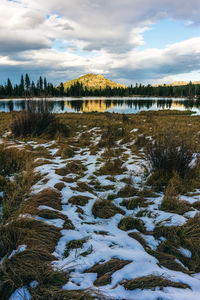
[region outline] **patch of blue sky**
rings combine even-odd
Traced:
[[[60,39],[58,40],[53,41],[53,45],[52,48],[59,52],[68,52],[73,53],[79,56],[87,58],[90,58],[98,56],[98,55],[97,51],[88,51],[84,50],[80,47],[74,43],[71,43]]]
[[[140,51],[149,48],[157,48],[162,49],[171,44],[177,43],[182,41],[185,40],[199,36],[200,36],[200,26],[194,26],[190,25],[190,22],[185,22],[172,19],[163,19],[157,23],[152,25],[150,30],[145,31],[143,34],[143,38],[145,43],[144,45],[139,47]]]

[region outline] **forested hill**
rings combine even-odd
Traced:
[[[64,83],[63,84],[65,90],[66,90],[77,83],[81,84],[84,89],[86,88],[89,90],[101,89],[103,90],[107,88],[108,87],[112,89],[117,88],[127,88],[126,85],[120,84],[121,83],[116,83],[113,81],[106,78],[102,75],[98,74],[86,74],[76,79],[68,81]]]

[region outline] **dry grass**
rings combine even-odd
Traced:
[[[121,269],[128,264],[132,262],[130,261],[126,261],[114,258],[109,261],[105,263],[99,263],[90,268],[85,271],[85,273],[97,273],[97,278],[94,283],[95,286],[101,286],[106,285],[111,283],[111,277],[114,272]]]
[[[56,184],[55,183],[54,188],[55,188],[60,191],[67,186],[62,182],[60,182]]]
[[[56,227],[45,224],[42,222],[25,218],[19,218],[14,220],[6,226],[2,226],[1,231],[1,257],[7,254],[8,255],[13,249],[17,249],[18,245],[27,245],[27,250],[19,254],[13,256],[13,258],[4,262],[1,269],[2,286],[3,294],[5,298],[17,288],[22,286],[33,280],[37,280],[41,284],[42,284],[44,276],[47,276],[49,272],[53,272],[48,265],[48,263],[55,259],[51,254],[54,250],[61,235]]]
[[[82,162],[77,160],[75,161],[71,161],[66,165],[67,166],[59,169],[56,169],[55,172],[56,174],[61,176],[65,176],[71,173],[73,173],[79,175],[83,175],[84,173],[87,169],[82,163]]]
[[[18,245],[27,244],[27,250],[20,255],[13,256],[8,265],[4,264],[3,285],[4,296],[7,300],[10,294],[16,287],[24,285],[27,281],[24,277],[38,279],[39,287],[30,291],[34,299],[87,299],[93,299],[83,291],[63,291],[60,286],[68,280],[66,274],[58,274],[48,267],[48,263],[53,259],[51,255],[60,236],[59,230],[42,222],[26,218],[18,219],[19,213],[24,211],[31,214],[35,211],[38,216],[38,205],[48,205],[57,211],[44,210],[40,211],[41,216],[48,218],[62,218],[60,196],[53,196],[51,191],[42,195],[35,195],[26,201],[26,205],[22,205],[24,198],[28,196],[29,188],[26,189],[28,181],[22,180],[22,176],[13,187],[8,185],[9,197],[13,198],[9,207],[5,221],[9,220],[9,226],[2,226],[0,246],[1,255],[9,255]],[[123,116],[115,114],[89,114],[64,114],[56,117],[70,130],[71,137],[66,139],[60,136],[57,144],[62,158],[72,157],[74,152],[84,146],[89,145],[90,150],[97,154],[101,148],[105,148],[104,153],[101,157],[105,163],[99,174],[110,176],[114,183],[113,175],[123,174],[126,170],[123,166],[126,156],[122,156],[122,143],[136,139],[136,144],[130,147],[133,154],[140,154],[139,149],[149,143],[146,137],[151,136],[156,139],[165,132],[170,131],[172,127],[176,128],[176,133],[179,141],[184,140],[191,141],[191,148],[196,147],[195,152],[200,151],[199,117],[191,117],[188,113],[168,111],[169,112],[151,112],[128,116],[123,121]],[[156,237],[164,236],[166,240],[155,250],[150,250],[141,235],[133,231],[128,235],[140,242],[147,252],[157,258],[161,266],[186,273],[188,271],[174,260],[178,258],[191,272],[199,272],[200,268],[199,262],[200,252],[199,237],[200,233],[199,218],[195,217],[182,226],[176,227],[159,227],[153,232]],[[95,183],[95,179],[87,185],[76,180],[86,172],[86,168],[77,161],[70,161],[61,172],[61,176],[65,176],[71,173],[76,174],[77,178],[62,178],[62,182],[77,182],[77,190],[81,192],[94,190],[99,191],[113,190],[113,186],[105,187],[100,183]],[[184,177],[177,171],[181,180],[181,186],[178,193],[166,190],[165,196],[176,195],[183,192],[187,192],[200,186],[200,178],[199,165],[193,170],[188,169]],[[92,211],[96,217],[109,218],[118,213],[124,214],[124,211],[112,204],[111,200],[118,196],[113,193],[108,200],[100,200],[94,203]],[[128,209],[133,209],[138,206],[145,207],[148,203],[145,198],[152,197],[151,191],[142,193],[138,190],[132,199],[121,201]],[[155,285],[161,288],[172,285],[163,278],[155,278],[145,278],[136,282],[131,282],[135,287],[156,289]],[[173,173],[169,174],[162,170],[153,172],[150,185],[155,186],[166,187],[173,177]],[[13,117],[21,115],[13,112],[12,114],[1,114],[0,127],[0,133],[4,133],[9,127]],[[87,134],[88,130],[98,126],[103,135],[99,145],[92,145],[92,134]],[[108,271],[101,275],[94,284],[98,285],[109,284],[112,275]],[[178,250],[179,246],[190,250],[192,254],[191,260],[182,256]],[[50,157],[46,150],[41,148],[33,150],[29,149],[36,156]],[[122,197],[132,197],[133,189],[129,188],[121,192]],[[63,229],[70,229],[75,228],[69,219],[64,225]],[[4,177],[0,177],[0,186],[3,190],[7,184]],[[122,227],[129,228],[134,225],[131,223],[122,221]],[[169,210],[180,213],[182,201],[178,206]],[[72,139],[80,134],[81,129],[85,131],[78,140]],[[20,198],[16,191],[18,187],[22,188]],[[21,199],[15,209],[14,200]],[[135,128],[139,130],[130,135],[130,131]],[[43,138],[35,138],[35,142],[41,142]],[[20,167],[16,169],[24,170],[24,161]],[[199,202],[191,205],[199,209]],[[79,213],[83,214],[84,210],[78,206]],[[20,267],[18,272],[11,263],[15,265]],[[140,232],[146,232],[142,225]],[[8,163],[10,170],[13,163]],[[121,140],[115,149],[116,142]],[[80,126],[74,126],[77,121]],[[35,270],[32,264],[35,263]],[[46,135],[43,139],[48,139]],[[15,273],[20,275],[15,277]],[[166,206],[162,208],[167,210]],[[31,167],[29,175],[31,175]],[[57,188],[61,188],[60,184]]]
[[[4,187],[3,208],[3,220],[6,220],[13,217],[17,214],[17,210],[22,206],[23,200],[27,197],[30,192],[31,186],[41,179],[41,175],[33,173],[33,167],[31,162],[31,164],[27,163],[25,167],[25,171],[20,173],[15,176],[14,181],[7,180],[6,183]]]
[[[107,200],[98,200],[93,204],[92,208],[92,212],[96,219],[96,217],[97,217],[105,219],[110,218],[117,214],[124,214],[124,211],[116,206],[114,204]]]
[[[172,270],[189,274],[191,274],[191,272],[190,272],[174,259],[178,258],[174,255],[170,254],[155,250],[147,249],[146,249],[149,254],[155,257],[159,261],[159,265]]]
[[[125,206],[128,210],[133,210],[138,207],[146,207],[150,204],[148,203],[147,203],[145,198],[141,197],[135,197],[137,198],[133,198],[128,200],[124,199],[120,204],[121,206]]]
[[[41,191],[40,193],[32,195],[25,203],[25,205],[24,210],[25,208],[27,213],[28,212],[30,213],[34,211],[35,208],[36,210],[38,206],[43,205],[48,206],[52,208],[58,210],[62,210],[61,199],[62,196],[60,192],[54,189],[52,189],[48,188]]]
[[[180,199],[179,192],[181,189],[181,185],[182,183],[178,173],[175,173],[171,180],[170,180],[164,195],[160,208],[165,211],[172,212],[180,214],[183,214],[188,211],[191,210],[191,206],[187,201],[183,201]]]
[[[183,135],[177,135],[177,131],[173,127],[165,129],[163,132],[159,132],[154,138],[154,140],[152,143],[148,143],[146,147],[146,156],[152,169],[153,174],[149,182],[152,184],[152,181],[157,181],[156,183],[158,187],[162,188],[162,185],[166,186],[169,180],[175,171],[183,180],[192,170],[190,164],[193,158],[193,154],[195,153],[195,147],[192,142],[191,137],[187,136],[187,138]]]
[[[73,203],[71,204],[76,205],[85,206],[91,198],[90,198],[86,196],[78,195],[80,196],[72,196],[68,201],[68,203]]]
[[[14,137],[28,137],[26,136],[37,137],[42,135],[46,135],[50,137],[54,137],[59,134],[66,136],[70,135],[69,134],[69,130],[64,124],[60,123],[59,119],[57,118],[55,114],[50,113],[50,110],[48,106],[48,102],[32,102],[28,102],[29,110],[21,112],[15,118],[11,124],[11,130]]]
[[[146,241],[145,240],[138,232],[130,232],[128,235],[132,238],[136,240],[142,245],[144,249],[149,249],[149,248]]]
[[[8,148],[8,145],[4,144],[1,144],[0,147],[0,175],[4,176],[8,176],[12,175],[17,172],[19,172],[25,168],[27,162],[31,155],[27,151],[16,149],[18,148]]]
[[[146,232],[145,225],[144,227],[144,223],[141,219],[135,218],[128,216],[127,217],[123,217],[120,222],[119,221],[118,228],[120,228],[122,230],[126,231],[134,229],[136,229],[141,232],[143,233]]]
[[[184,225],[180,226],[167,226],[155,227],[154,234],[156,238],[163,236],[167,239],[163,242],[158,246],[158,251],[173,255],[179,259],[190,271],[195,272],[200,272],[200,264],[199,260],[200,254],[200,241],[199,237],[200,233],[200,215],[196,214],[194,218],[188,220]],[[186,257],[181,254],[179,250],[177,250],[181,247],[187,249],[191,252],[192,256],[191,258]]]
[[[134,180],[133,182],[133,178],[132,176],[128,176],[130,177],[126,178],[126,185],[118,192],[118,196],[121,197],[132,197],[136,196],[138,191],[137,190],[135,187]]]
[[[65,145],[60,145],[60,150],[58,150],[58,152],[54,155],[57,156],[62,156],[60,157],[64,159],[71,158],[73,157],[75,153],[74,154],[74,150],[71,146],[64,144]]]
[[[65,258],[69,256],[71,248],[72,249],[77,249],[82,248],[84,244],[86,241],[86,239],[81,239],[77,240],[72,240],[67,244],[64,252],[64,256]]]
[[[190,288],[190,286],[188,284],[184,283],[171,281],[161,276],[149,275],[150,276],[139,277],[135,279],[128,281],[124,283],[123,284],[124,288],[130,290],[140,289],[142,290],[146,289],[155,290],[156,288],[160,288],[160,290],[161,290],[166,287],[171,287],[185,289]]]
[[[100,175],[119,175],[124,173],[127,169],[124,167],[123,166],[123,162],[118,158],[110,160],[109,160],[105,162],[105,163],[99,170]]]

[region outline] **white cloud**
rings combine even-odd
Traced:
[[[152,78],[166,77],[175,74],[190,72],[200,69],[199,63],[200,53],[200,38],[189,39],[169,46],[164,49],[151,49],[141,50],[137,47],[145,44],[143,37],[144,32],[150,29],[152,24],[156,23],[162,18],[172,18],[182,20],[189,26],[195,26],[199,23],[200,5],[199,0],[192,0],[188,2],[181,0],[172,1],[168,0],[91,0],[22,0],[17,2],[1,0],[0,5],[0,63],[8,67],[14,65],[19,67],[18,72],[26,66],[29,71],[33,71],[37,68],[46,75],[51,74],[52,78],[59,80],[69,76],[73,77],[77,73],[82,74],[86,72],[91,72],[108,74],[112,77],[128,80],[139,80],[143,81]]]

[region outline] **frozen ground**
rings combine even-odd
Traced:
[[[153,236],[152,232],[157,224],[172,226],[179,226],[183,224],[196,213],[194,210],[184,215],[180,215],[173,213],[164,212],[159,209],[163,194],[157,194],[156,197],[147,197],[146,201],[150,203],[145,209],[145,212],[141,218],[145,224],[146,232],[142,233],[135,229],[127,231],[120,230],[118,226],[123,214],[116,214],[109,219],[95,218],[92,212],[92,206],[97,199],[107,199],[108,195],[113,194],[117,195],[117,192],[125,186],[122,178],[128,178],[131,174],[136,185],[140,190],[143,180],[143,165],[145,162],[140,152],[138,155],[133,155],[130,149],[130,143],[119,147],[123,147],[124,163],[126,170],[121,174],[111,176],[97,173],[106,160],[103,158],[104,148],[96,154],[91,155],[90,149],[86,147],[76,151],[73,158],[63,159],[57,154],[58,148],[54,142],[37,146],[44,146],[48,150],[52,157],[46,160],[46,163],[36,168],[35,171],[45,175],[46,183],[39,182],[32,187],[32,193],[37,193],[42,190],[48,188],[54,188],[55,184],[60,183],[64,178],[74,178],[73,182],[64,182],[65,186],[62,190],[62,214],[67,216],[72,222],[75,227],[75,230],[61,230],[62,236],[53,254],[59,259],[53,262],[53,267],[66,271],[70,274],[68,283],[62,288],[66,290],[72,290],[87,289],[105,296],[109,299],[133,299],[148,300],[163,299],[186,300],[190,299],[195,300],[200,300],[200,274],[189,275],[179,271],[174,271],[161,266],[156,258],[148,253],[141,243],[127,235],[131,232],[138,232],[145,240],[149,248],[155,250],[164,238],[157,240]],[[130,290],[125,289],[123,285],[125,281],[148,275],[153,275],[160,276],[174,282],[178,282],[187,284],[191,287],[186,289],[166,287],[161,291],[158,287],[154,290],[149,289],[143,290],[140,289]],[[130,262],[123,267],[115,271],[111,275],[111,283],[101,286],[95,286],[94,282],[97,278],[97,273],[83,273],[88,269],[98,263],[102,264],[115,258]],[[71,160],[81,162],[86,168],[83,175],[79,176],[75,173],[71,172],[64,176],[56,174],[56,170],[66,166]],[[135,217],[139,211],[144,210],[144,207],[138,207],[133,210],[129,210],[120,204],[124,198],[116,196],[112,202],[123,210],[126,216],[130,216]],[[83,206],[77,206],[67,201],[73,196],[86,196],[90,199],[87,204]],[[83,244],[81,248],[73,249],[69,250],[68,257],[64,254],[68,243],[73,240],[84,240]],[[30,297],[26,288],[17,291],[12,295],[10,299],[24,299],[23,297]],[[63,228],[63,220],[59,219],[48,220],[42,219],[42,221],[47,222],[59,228]],[[80,191],[79,187],[76,180],[85,183],[91,188],[87,191]],[[99,141],[100,136],[97,128],[92,131],[94,145]],[[191,253],[188,249],[180,248],[180,252],[187,257],[191,257]],[[184,197],[184,199],[191,203],[198,200],[199,196]],[[95,188],[91,181],[92,179],[99,182],[102,189]],[[51,209],[51,207],[41,207],[39,208]],[[15,251],[23,251],[22,247]],[[29,142],[34,147],[38,147],[33,143]],[[20,143],[22,149],[24,144]],[[14,146],[11,142],[9,146]],[[83,252],[88,254],[83,256]],[[19,294],[24,296],[20,298]],[[178,263],[182,264],[178,259]]]

